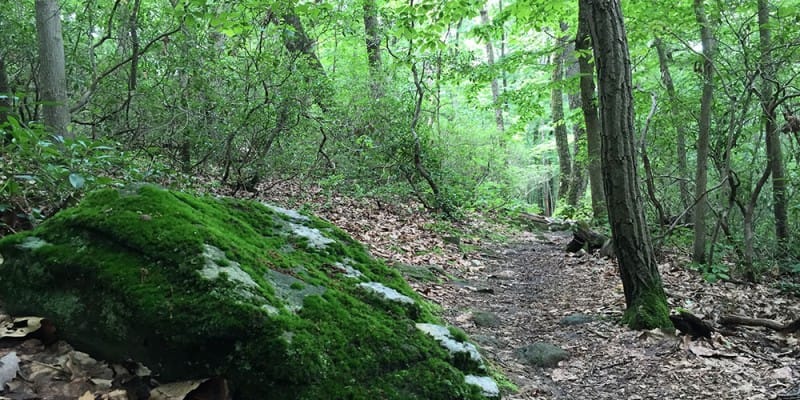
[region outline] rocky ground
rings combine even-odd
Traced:
[[[446,321],[466,331],[481,347],[486,358],[509,378],[518,391],[505,393],[504,399],[775,399],[792,391],[800,379],[798,334],[781,335],[765,328],[724,329],[710,340],[687,341],[662,331],[631,331],[618,323],[625,304],[614,261],[587,254],[570,255],[562,251],[570,236],[563,232],[513,232],[476,217],[454,229],[430,218],[415,205],[397,205],[325,195],[319,190],[286,186],[270,187],[264,199],[292,208],[309,203],[314,211],[340,226],[369,246],[372,253],[407,271],[413,286],[424,296],[442,306]],[[130,399],[112,380],[121,375],[128,382],[137,382],[135,369],[101,364],[63,344],[45,347],[36,339],[22,340],[0,339],[0,358],[15,350],[22,360],[19,365],[25,379],[17,379],[14,384],[38,388],[39,398]],[[680,254],[665,254],[659,266],[672,307],[682,307],[712,322],[725,313],[773,319],[784,322],[800,317],[797,298],[785,296],[768,282],[758,285],[725,282],[709,284],[696,272],[687,270],[688,258]],[[549,367],[529,366],[522,350],[536,343],[544,343],[564,349],[564,360],[552,359]]]

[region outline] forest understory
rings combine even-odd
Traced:
[[[721,329],[726,334],[714,333],[712,340],[689,340],[658,330],[634,332],[618,322],[624,309],[624,297],[615,262],[585,253],[569,254],[563,250],[571,236],[568,232],[518,232],[475,216],[462,222],[455,231],[419,212],[416,205],[390,205],[374,200],[362,200],[326,195],[312,188],[288,185],[270,188],[268,201],[292,208],[305,203],[367,245],[375,255],[402,269],[406,266],[423,267],[439,279],[408,279],[418,293],[440,305],[447,322],[464,330],[482,349],[483,355],[517,387],[518,391],[504,393],[505,400],[539,399],[789,399],[800,373],[798,334],[780,334],[764,328]],[[711,322],[725,313],[787,321],[800,315],[797,299],[782,294],[768,282],[748,285],[728,282],[708,283],[697,273],[686,268],[690,261],[687,255],[668,253],[658,262],[671,308],[684,308]],[[44,347],[36,340],[16,341],[0,340],[2,355],[16,350],[25,381],[15,387],[37,398],[133,399],[119,389],[120,379],[113,385],[105,378],[119,373],[119,368],[94,360],[62,343]],[[550,343],[567,351],[568,357],[551,368],[533,367],[518,359],[516,349],[538,342]],[[578,316],[579,324],[565,323],[565,318]],[[127,382],[137,382],[133,373]]]

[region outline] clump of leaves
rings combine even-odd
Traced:
[[[800,283],[794,282],[788,280],[784,280],[777,283],[776,286],[781,293],[791,295],[796,297],[800,297]]]
[[[730,280],[730,266],[724,263],[702,264],[692,263],[689,267],[690,269],[701,273],[704,279],[705,280],[710,283],[714,283],[721,280]]]
[[[132,167],[126,167],[125,154],[117,150],[115,144],[100,140],[95,140],[84,137],[67,138],[53,135],[39,125],[25,126],[10,117],[8,121],[0,126],[0,131],[6,139],[0,144],[0,215],[0,236],[31,228],[43,219],[74,203],[87,191],[114,184],[132,176]]]

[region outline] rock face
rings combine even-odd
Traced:
[[[77,348],[107,360],[133,359],[145,364],[165,381],[222,376],[229,380],[237,399],[479,399],[498,394],[479,359],[471,363],[455,362],[465,357],[442,347],[438,340],[417,326],[438,322],[430,305],[413,292],[399,274],[369,256],[365,249],[342,231],[321,219],[249,201],[194,196],[146,185],[91,193],[76,207],[61,212],[33,231],[0,239],[0,299],[10,313],[42,315],[56,324],[59,334]],[[465,343],[471,361],[479,355]]]

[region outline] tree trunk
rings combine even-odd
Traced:
[[[559,174],[558,199],[566,199],[571,184],[570,179],[572,175],[572,162],[570,152],[564,113],[562,84],[563,86],[564,64],[565,56],[567,52],[566,44],[567,38],[563,36],[556,41],[556,47],[561,49],[553,53],[552,58],[552,62],[554,67],[551,84],[552,84],[551,95],[551,115],[559,161]],[[567,29],[567,25],[562,22],[561,27],[562,32]]]
[[[500,92],[499,87],[499,83],[496,77],[496,74],[492,73],[491,89],[494,109],[495,111],[495,119],[498,131],[502,134],[504,131],[504,122],[502,105],[499,100]],[[488,66],[492,69],[495,63],[493,46],[491,40],[491,35],[488,33],[485,39],[486,43],[487,61]],[[488,27],[490,23],[487,10],[483,8],[480,12],[481,19],[483,24]],[[499,141],[502,147],[504,143],[502,137]]]
[[[580,7],[578,29],[575,44],[575,48],[578,58],[580,77],[580,86],[581,106],[584,118],[586,131],[586,139],[590,189],[593,215],[596,220],[605,222],[607,218],[607,212],[601,167],[600,138],[600,123],[598,119],[594,80],[594,67],[591,61],[591,55],[587,53],[591,50],[589,24],[589,7]]]
[[[379,29],[379,24],[377,16],[377,8],[375,0],[364,0],[363,8],[364,16],[365,40],[369,69],[371,94],[373,99],[377,99],[383,96],[383,88],[381,72],[382,61],[381,58],[381,41]]]
[[[6,71],[4,56],[0,53],[0,126],[7,121],[9,115],[11,115],[13,111],[13,98],[14,94],[11,89],[9,84],[7,70]]]
[[[775,81],[775,69],[771,54],[771,38],[769,9],[767,0],[758,0],[758,20],[760,39],[760,46],[761,54],[760,67],[762,79],[761,102],[765,127],[767,154],[772,177],[773,195],[776,238],[778,246],[778,254],[785,254],[789,239],[786,187],[786,183],[781,144],[776,117],[777,103],[773,97],[773,90],[772,86]]]
[[[645,219],[637,174],[634,140],[634,115],[630,59],[621,8],[618,0],[580,0],[580,7],[591,7],[590,29],[598,75],[600,103],[600,117],[602,129],[602,166],[610,224],[627,306],[623,319],[632,329],[671,328],[667,303]]]
[[[70,136],[67,127],[70,121],[69,110],[67,104],[67,97],[65,63],[65,59],[62,33],[60,8],[57,0],[35,0],[37,39],[38,43],[40,91],[44,124],[56,134],[66,138]]]
[[[696,18],[701,30],[701,39],[703,47],[702,53],[703,57],[702,68],[703,74],[703,84],[697,144],[697,158],[695,182],[695,193],[696,203],[694,215],[693,261],[700,264],[706,264],[706,225],[705,220],[707,208],[706,197],[710,129],[713,95],[713,58],[714,46],[712,34],[705,12],[703,0],[694,0],[694,7]]]
[[[574,137],[573,148],[573,153],[570,182],[570,186],[566,198],[569,205],[576,207],[583,196],[586,188],[586,177],[585,173],[587,168],[586,155],[584,148],[586,143],[584,127],[579,123],[574,123],[572,128]],[[566,79],[570,81],[579,75],[579,67],[575,52],[575,43],[570,41],[567,45],[567,54],[565,55],[566,71]],[[573,111],[581,107],[581,102],[580,91],[576,92],[573,91],[567,94],[569,111]]]
[[[676,147],[678,167],[678,182],[680,195],[681,207],[685,210],[689,208],[692,204],[691,197],[688,186],[688,166],[686,154],[686,125],[677,119],[680,114],[679,103],[672,78],[669,70],[668,59],[664,44],[660,37],[656,36],[654,45],[655,45],[658,55],[662,81],[665,87],[669,98],[672,123],[676,130]],[[692,219],[691,211],[684,215],[684,221],[688,221]]]

